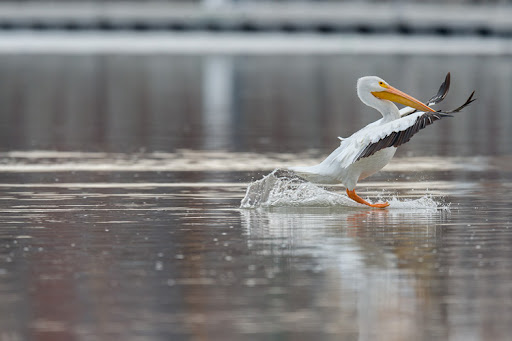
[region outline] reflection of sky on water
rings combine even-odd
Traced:
[[[403,159],[394,169],[362,185],[362,193],[373,196],[384,188],[404,201],[431,193],[435,200],[451,203],[450,210],[372,210],[337,207],[323,208],[278,208],[266,210],[238,210],[246,186],[240,179],[250,180],[249,168],[228,172],[225,163],[244,154],[199,151],[173,154],[123,154],[36,151],[2,154],[0,241],[0,280],[2,305],[0,323],[2,329],[19,338],[28,320],[31,332],[39,337],[52,333],[66,339],[76,336],[133,339],[144,337],[226,339],[233,335],[263,340],[279,336],[297,340],[353,338],[406,339],[459,339],[471,334],[484,341],[488,335],[501,340],[508,332],[511,303],[503,298],[509,296],[511,279],[510,176],[507,171],[476,167],[470,172],[461,163],[444,161],[442,170],[408,171],[407,163],[415,159]],[[172,170],[178,155],[196,168]],[[267,161],[267,154],[244,155],[256,165]],[[10,164],[28,164],[26,173],[22,167],[5,171]],[[272,155],[274,162],[287,162],[286,155]],[[113,167],[100,170],[94,167],[109,164]],[[398,182],[391,180],[396,174],[403,176]],[[65,168],[55,172],[55,165]]]
[[[356,79],[364,74],[378,74],[396,86],[420,98],[426,99],[435,93],[446,72],[452,72],[452,87],[449,95],[442,107],[450,108],[461,104],[472,90],[476,88],[478,101],[456,117],[429,127],[414,137],[412,142],[400,148],[398,155],[485,155],[510,152],[511,141],[508,131],[511,124],[509,86],[512,76],[507,57],[437,56],[408,55],[248,56],[182,56],[176,55],[130,56],[126,55],[30,56],[1,55],[0,60],[0,74],[5,81],[0,89],[0,97],[4,110],[0,124],[1,137],[4,150],[21,149],[43,149],[129,151],[150,150],[173,151],[179,148],[223,149],[245,151],[285,151],[296,152],[314,148],[327,152],[337,146],[336,136],[346,136],[379,117],[377,113],[360,103],[354,91]]]
[[[419,329],[427,330],[425,336],[439,332],[434,325],[424,326],[425,316],[439,312],[431,312],[428,303],[431,299],[431,291],[437,290],[426,283],[417,280],[416,273],[430,270],[421,266],[425,262],[430,262],[437,237],[437,224],[444,220],[441,213],[426,212],[422,210],[413,210],[406,212],[380,211],[346,211],[323,209],[300,209],[284,210],[258,210],[242,211],[243,225],[248,230],[248,240],[254,252],[274,257],[276,264],[291,264],[292,268],[312,271],[317,280],[309,287],[314,293],[316,309],[324,310],[333,309],[336,313],[322,317],[323,325],[319,329],[330,329],[335,333],[352,333],[361,339],[404,340],[413,339]],[[412,250],[416,259],[409,258]],[[447,332],[441,325],[443,334]]]

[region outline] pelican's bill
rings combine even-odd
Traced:
[[[372,92],[373,95],[378,98],[387,100],[414,108],[423,112],[436,112],[434,110],[413,97],[391,86],[387,86],[383,91]]]

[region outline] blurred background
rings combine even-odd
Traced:
[[[41,340],[394,340],[509,340],[512,315],[512,193],[512,0],[352,1],[45,1],[33,1],[0,1],[0,252],[0,341]],[[393,201],[389,210],[367,210],[333,203],[330,198],[345,199],[342,186],[323,191],[327,208],[289,207],[262,209],[238,209],[248,184],[278,167],[318,161],[340,144],[336,136],[347,136],[380,116],[359,101],[355,88],[358,77],[377,74],[396,87],[424,101],[434,95],[449,71],[451,75],[451,91],[438,108],[451,109],[461,105],[474,89],[478,100],[462,112],[429,127],[399,149],[391,165],[358,186],[363,197]],[[307,203],[312,194],[282,186],[293,194]]]
[[[140,151],[173,151],[180,148],[264,151],[299,151],[310,148],[324,152],[337,145],[336,135],[346,136],[379,116],[360,103],[354,90],[357,78],[364,75],[379,75],[397,87],[424,101],[434,94],[447,72],[452,72],[452,90],[442,108],[461,104],[472,90],[477,90],[478,101],[456,119],[422,133],[418,138],[424,146],[415,153],[464,155],[507,153],[512,151],[510,107],[512,86],[512,7],[510,1],[274,1],[239,1],[217,0],[193,1],[0,1],[0,149],[5,150],[25,150],[36,149],[135,152]],[[446,135],[453,135],[452,143],[446,144]],[[406,154],[411,152],[406,145],[400,152]]]

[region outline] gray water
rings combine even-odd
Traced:
[[[0,59],[0,212],[0,340],[509,340],[512,320],[512,136],[512,96],[512,62],[506,57],[370,55],[352,56],[258,56],[2,55]],[[249,184],[268,175],[273,169],[319,161],[339,143],[336,136],[346,136],[378,116],[359,102],[355,94],[355,81],[360,75],[377,74],[404,91],[425,100],[434,94],[448,71],[452,72],[452,90],[441,107],[452,108],[462,103],[473,89],[479,99],[455,118],[442,120],[416,135],[384,170],[359,184],[359,194],[371,200],[390,200],[390,209],[372,209],[346,204],[342,186],[298,188],[287,186],[258,208],[239,208]]]

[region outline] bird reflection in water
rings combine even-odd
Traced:
[[[242,210],[242,225],[247,231],[247,241],[253,253],[259,257],[270,257],[281,275],[306,284],[294,289],[287,287],[282,290],[299,290],[304,297],[313,298],[312,301],[302,300],[303,306],[294,308],[321,312],[321,318],[317,320],[310,317],[309,322],[321,324],[310,328],[328,329],[335,333],[348,333],[362,339],[378,337],[383,340],[409,340],[414,338],[425,319],[425,315],[440,314],[441,305],[432,304],[430,292],[436,289],[430,280],[437,263],[436,246],[440,230],[438,224],[446,218],[446,212],[438,210],[375,210],[357,211],[344,209],[314,208],[274,208],[270,209]],[[291,302],[285,302],[284,314],[292,314]]]

